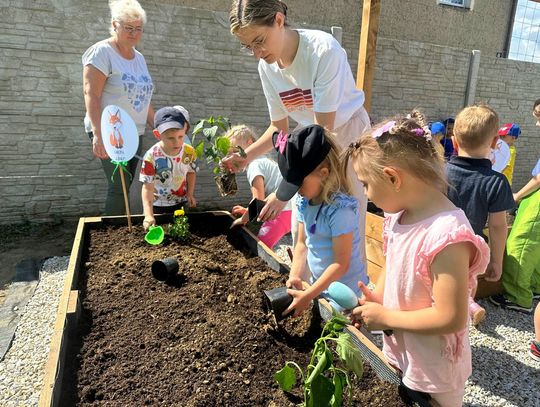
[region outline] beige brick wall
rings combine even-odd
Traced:
[[[107,1],[57,0],[13,1],[0,2],[0,191],[3,203],[0,224],[20,222],[24,220],[47,221],[56,218],[98,214],[103,207],[106,183],[99,162],[92,157],[89,141],[83,130],[82,68],[80,58],[88,46],[108,36],[109,19]],[[267,124],[268,116],[254,59],[239,52],[238,42],[229,34],[225,1],[143,1],[149,18],[140,48],[147,60],[156,88],[152,104],[156,107],[179,103],[189,108],[193,121],[214,113],[229,116],[233,122],[244,122],[262,131]],[[378,119],[419,106],[434,119],[453,114],[462,107],[467,79],[469,50],[386,38],[379,35],[373,103],[373,118]],[[502,120],[515,121],[522,125],[524,133],[518,145],[516,186],[524,185],[538,151],[540,131],[534,129],[530,114],[530,102],[540,96],[540,65],[489,58],[483,55],[476,99],[485,99],[501,112]],[[289,2],[293,25],[329,29],[331,25],[343,25],[343,42],[353,68],[356,73],[360,11],[357,5],[360,0],[316,1],[308,7],[299,0]],[[238,200],[246,202],[249,194],[244,175],[240,175],[242,193],[239,198],[220,199],[210,173],[204,169],[199,174],[196,193],[201,205],[229,207]],[[140,209],[138,191],[135,187],[131,197],[135,212]],[[215,3],[216,12],[185,7],[180,5],[206,7]],[[148,131],[143,146],[147,148],[155,141]],[[475,0],[477,6],[487,0]]]

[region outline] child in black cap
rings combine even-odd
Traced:
[[[357,199],[352,196],[350,183],[340,165],[340,152],[332,136],[320,125],[312,125],[298,129],[288,136],[282,132],[273,134],[273,143],[278,153],[278,163],[283,179],[276,192],[277,199],[288,202],[297,192],[296,206],[299,225],[298,236],[289,277],[286,283],[289,294],[295,298],[284,314],[294,311],[294,316],[298,316],[310,306],[312,300],[321,295],[326,298],[326,291],[331,282],[338,281],[344,283],[360,296],[358,282],[369,283],[360,254],[360,209]],[[302,285],[302,275],[306,259],[310,273],[310,287],[304,291]],[[340,309],[336,304],[330,301],[335,308]]]

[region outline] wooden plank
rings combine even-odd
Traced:
[[[378,265],[368,260],[367,263],[367,274],[371,282],[375,284],[378,280],[379,276],[382,272],[382,268]]]
[[[384,218],[369,212],[367,212],[366,215],[366,231],[365,229],[366,236],[381,242],[383,241],[382,237],[383,227],[383,222]]]
[[[365,94],[365,98],[364,107],[369,113],[371,108],[372,86],[375,69],[375,64],[376,46],[379,23],[381,0],[363,0],[363,11],[361,25],[361,30],[359,48],[359,57],[357,71],[356,87],[363,90]]]
[[[38,404],[41,407],[49,407],[55,404],[55,400],[59,395],[54,393],[57,384],[56,380],[58,376],[62,361],[62,356],[65,351],[65,342],[63,338],[65,332],[66,322],[66,316],[71,292],[75,274],[79,267],[83,246],[85,226],[85,218],[80,218],[71,253],[63,290],[59,303],[51,341],[49,355],[45,367],[45,372],[43,385]],[[100,218],[90,218],[88,221],[93,222]]]
[[[72,313],[76,313],[78,308],[78,297],[79,291],[77,290],[71,290],[70,293],[68,301],[67,313],[72,314]]]
[[[383,243],[367,236],[365,240],[366,244],[366,255],[368,260],[377,265],[384,268],[386,261],[383,252]]]

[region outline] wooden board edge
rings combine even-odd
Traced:
[[[49,407],[53,405],[55,387],[59,369],[62,350],[62,346],[66,346],[63,337],[66,326],[66,320],[69,302],[75,273],[78,268],[82,251],[82,244],[87,223],[93,223],[102,218],[80,218],[75,236],[62,292],[57,310],[47,361],[45,363],[45,373],[38,403],[38,407]]]

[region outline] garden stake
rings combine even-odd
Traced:
[[[138,132],[135,123],[128,113],[121,108],[115,105],[108,105],[103,110],[101,117],[101,126],[102,140],[106,151],[111,161],[116,167],[111,177],[111,180],[118,169],[120,173],[124,201],[128,223],[128,230],[132,233],[132,222],[124,174],[124,170],[132,177],[126,167],[128,162],[136,155],[139,142]]]

